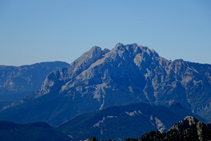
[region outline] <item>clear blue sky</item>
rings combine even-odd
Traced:
[[[98,46],[111,49],[119,42],[126,44],[136,43],[156,50],[160,56],[170,60],[181,59],[188,61],[211,64],[211,0],[60,0],[0,0],[0,65],[13,65],[17,66],[47,61],[64,61],[71,63],[83,53],[88,50],[93,46]]]

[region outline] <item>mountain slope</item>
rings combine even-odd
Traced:
[[[142,136],[139,140],[140,141],[161,141],[159,140],[166,141],[176,141],[181,140],[181,141],[185,140],[190,141],[188,140],[201,141],[207,141],[211,140],[211,127],[209,124],[207,125],[193,117],[189,116],[188,116],[170,128],[168,132],[166,133],[161,134],[159,131],[153,131]]]
[[[205,107],[209,107],[211,102],[211,65],[187,62],[182,60],[169,61],[159,56],[154,50],[135,44],[125,45],[118,43],[112,50],[104,49],[95,46],[71,63],[70,66],[61,70],[54,71],[47,76],[40,90],[35,93],[24,100],[23,103],[15,107],[10,108],[0,112],[0,119],[6,119],[17,122],[24,122],[45,121],[53,126],[57,126],[80,114],[95,111],[110,106],[141,102],[148,103],[154,105],[167,105],[177,102],[196,113],[203,111]],[[29,118],[16,118],[23,116]]]
[[[18,141],[22,140],[28,141],[26,140],[35,141],[47,141],[45,140],[52,141],[69,141],[70,139],[69,137],[59,132],[55,129],[48,125],[48,124],[41,122],[26,124],[18,124],[6,121],[0,121],[0,140],[3,141]]]
[[[65,72],[58,71],[51,74],[47,78],[38,95],[49,94],[57,87],[57,91],[62,94],[73,98],[76,93],[81,96],[90,95],[89,97],[93,97],[92,102],[94,100],[99,109],[109,106],[141,101],[146,103],[168,105],[171,103],[179,102],[184,106],[191,109],[195,112],[198,112],[204,109],[204,107],[209,107],[211,102],[210,94],[211,96],[211,65],[187,62],[182,60],[169,61],[159,56],[154,50],[150,50],[149,48],[140,46],[136,44],[124,45],[118,43],[115,48],[110,51],[106,50],[106,54],[101,53],[103,52],[99,47],[94,47],[85,54],[92,54],[85,57],[92,59],[82,58],[84,55],[72,63]],[[56,85],[58,82],[61,86],[59,87]],[[58,80],[63,82],[62,85]]]
[[[6,101],[17,101],[22,100],[25,96],[30,94],[37,90],[41,87],[42,83],[45,79],[48,74],[53,71],[56,70],[69,66],[69,64],[64,62],[60,62],[58,61],[56,62],[44,62],[31,65],[27,65],[18,67],[12,66],[0,66],[0,100],[1,102]]]
[[[189,115],[194,116],[204,121],[203,119],[184,108],[179,104],[174,104],[169,107],[161,106],[154,106],[142,103],[133,104],[122,106],[117,106],[111,107],[95,112],[81,115],[74,118],[62,125],[57,128],[60,131],[68,135],[73,137],[72,140],[83,140],[88,138],[94,136],[98,139],[109,140],[107,139],[123,140],[128,137],[133,138],[139,138],[141,135],[153,130],[158,130],[162,132],[166,131],[173,125],[178,121]]]

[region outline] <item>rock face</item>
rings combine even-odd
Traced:
[[[23,66],[18,67],[12,66],[0,66],[0,102],[7,101],[17,101],[22,100],[25,96],[30,94],[37,90],[41,88],[42,83],[47,75],[54,70],[61,69],[61,68],[69,66],[69,64],[64,62],[60,62],[58,61],[56,62],[46,62]]]
[[[169,128],[177,122],[189,115],[196,116],[200,119],[200,117],[183,108],[181,105],[177,104],[172,105],[168,107],[162,106],[154,106],[147,104],[141,103],[136,104],[132,104],[121,106],[115,106],[91,113],[85,114],[80,115],[72,119],[66,123],[58,127],[57,130],[72,137],[72,140],[83,140],[88,138],[94,135],[99,141],[100,139],[105,140],[111,139],[118,140],[123,140],[127,138],[140,138],[144,134],[153,130],[157,130],[161,133],[168,131]]]
[[[181,121],[169,129],[170,130],[176,130],[180,132],[182,132],[190,126],[198,123],[198,120],[196,118],[189,116],[188,116]]]
[[[193,117],[189,116],[179,122],[169,129],[170,130],[166,133],[161,134],[159,131],[153,131],[142,136],[139,140],[140,141],[151,141],[149,140],[157,141],[161,140],[166,141],[170,141],[168,140],[175,141],[179,140],[184,141],[188,140],[187,141],[191,140],[198,141],[206,141],[211,140],[211,129],[209,124],[207,125]]]
[[[56,71],[48,75],[40,91],[36,96],[37,97],[45,94],[49,94],[56,89],[57,93],[62,93],[74,97],[74,93],[79,93],[82,97],[91,93],[93,98],[97,101],[100,109],[113,105],[119,105],[130,102],[135,102],[140,101],[152,104],[157,104],[168,105],[172,103],[179,102],[184,106],[191,109],[195,112],[198,112],[210,106],[211,102],[211,65],[201,64],[188,62],[181,60],[176,60],[172,62],[161,57],[153,50],[136,44],[124,45],[119,43],[110,51],[106,49],[102,50],[98,47],[94,47],[76,60],[68,68],[58,71]],[[121,99],[121,101],[117,100]]]
[[[29,122],[43,120],[54,126],[57,126],[82,113],[99,110],[109,106],[140,102],[148,103],[154,105],[169,105],[176,102],[196,113],[200,112],[209,107],[211,103],[211,65],[188,62],[181,60],[169,61],[159,56],[154,50],[136,44],[124,45],[119,43],[111,50],[105,49],[103,50],[99,47],[94,47],[70,64],[70,66],[61,70],[54,71],[47,76],[40,90],[24,100],[22,104],[11,109],[5,109],[14,113],[12,114],[6,111],[2,111],[0,115],[0,119],[4,119],[4,118],[13,120],[13,117],[18,116],[20,113],[31,118],[23,119],[16,118],[15,121],[24,122],[28,121]],[[37,115],[33,118],[28,114]],[[31,111],[30,107],[35,109]],[[30,111],[27,113],[23,111]]]
[[[92,92],[92,97],[99,102],[99,109],[113,105],[117,105],[129,102],[135,102],[140,101],[153,104],[159,104],[168,105],[175,102],[180,102],[184,107],[191,108],[194,112],[198,112],[209,106],[211,102],[210,95],[211,97],[211,65],[206,65],[188,62],[181,60],[169,61],[159,56],[154,50],[134,44],[125,46],[119,43],[113,50],[102,50],[98,47],[94,47],[89,51],[84,54],[70,65],[71,66],[62,71],[56,71],[48,76],[38,95],[48,94],[53,89],[57,86],[57,83],[61,85],[57,90],[60,93],[65,93],[72,97],[76,93],[80,93],[81,97]],[[127,101],[124,100],[118,101],[122,95]],[[121,92],[121,96],[117,94]]]

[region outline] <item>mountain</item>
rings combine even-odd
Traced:
[[[47,124],[43,122],[32,123],[28,124],[18,124],[6,121],[0,121],[0,140],[3,141],[48,141],[69,141],[70,139],[69,137],[59,132],[55,129]]]
[[[193,117],[189,116],[188,116],[176,124],[172,127],[171,127],[167,133],[163,133],[163,134],[158,131],[153,131],[142,136],[139,140],[140,141],[178,141],[178,140],[183,141],[187,141],[191,140],[198,141],[207,141],[211,140],[211,125],[207,125]]]
[[[105,49],[103,50],[99,47],[95,46],[81,56],[65,68],[51,72],[46,78],[40,90],[24,99],[21,104],[4,110],[0,112],[0,119],[6,119],[11,121],[24,123],[27,122],[44,121],[53,126],[57,126],[80,114],[99,110],[111,106],[115,106],[133,103],[142,102],[154,105],[165,105],[167,106],[173,103],[179,103],[184,107],[190,109],[196,113],[202,112],[206,107],[210,107],[211,101],[211,65],[188,62],[180,59],[181,60],[170,61],[160,56],[152,49],[135,44],[124,45],[119,43],[111,50]]]
[[[83,114],[76,117],[72,119],[66,123],[56,128],[61,132],[73,138],[71,140],[84,140],[92,136],[96,137],[99,141],[101,139],[106,140],[110,139],[119,140],[123,140],[127,138],[138,138],[142,135],[146,133],[154,130],[158,130],[161,132],[166,132],[172,126],[177,122],[181,120],[187,116],[195,116],[201,120],[204,121],[203,119],[190,111],[182,107],[180,104],[176,103],[168,107],[162,106],[153,106],[148,104],[140,103],[135,104],[131,104],[122,106],[114,106],[101,110],[91,113]]]
[[[0,102],[9,101],[17,101],[21,100],[26,96],[34,92],[40,88],[47,75],[51,72],[55,70],[56,70],[69,66],[69,64],[64,62],[60,62],[58,61],[56,62],[44,62],[31,65],[27,65],[18,67],[12,66],[6,66],[0,65]]]

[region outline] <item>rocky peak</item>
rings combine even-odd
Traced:
[[[169,129],[170,130],[176,130],[180,132],[182,132],[190,126],[197,123],[199,121],[194,117],[189,116],[185,117],[182,121],[179,122]]]
[[[161,134],[159,131],[153,131],[144,135],[139,139],[143,141],[148,140],[158,140],[167,141],[174,140],[172,141],[180,140],[187,141],[191,140],[198,141],[209,141],[211,138],[211,131],[209,127],[210,126],[203,123],[204,122],[199,121],[193,117],[188,116],[181,121],[175,125],[166,133]],[[182,126],[177,126],[179,125],[184,125]]]
[[[110,50],[106,48],[104,49],[103,50],[103,54],[105,54],[109,52],[110,52]]]
[[[119,43],[106,55],[109,57],[114,59],[112,60],[118,60],[123,61],[121,60],[127,61],[132,60],[131,64],[132,63],[134,63],[137,65],[135,66],[140,66],[142,63],[143,67],[147,63],[154,62],[154,61],[158,62],[160,59],[159,55],[154,50],[150,50],[148,47],[144,47],[135,43],[134,44],[130,44],[124,45],[120,43]],[[143,63],[144,61],[145,63]]]
[[[53,72],[48,75],[39,92],[40,96],[50,93],[59,94],[71,97],[74,99],[76,95],[82,99],[85,96],[89,97],[90,101],[95,101],[97,105],[94,110],[103,108],[109,106],[135,102],[143,102],[155,104],[170,105],[171,103],[180,102],[183,107],[195,109],[199,106],[204,107],[207,105],[198,102],[197,101],[199,93],[208,98],[202,98],[206,104],[210,103],[210,98],[209,100],[211,81],[207,79],[210,75],[210,69],[208,69],[209,65],[204,65],[196,64],[180,60],[173,61],[173,62],[161,57],[152,49],[136,44],[131,44],[123,45],[122,43],[118,43],[112,50],[105,49],[103,50],[99,47],[95,46],[90,49],[73,62],[71,63],[69,67]],[[118,100],[121,96],[122,100]],[[202,85],[202,83],[206,84],[208,85]]]
[[[122,43],[118,43],[113,49],[113,50],[118,51],[126,51],[130,54],[135,54],[135,55],[139,53],[146,53],[150,56],[154,55],[153,54],[157,56],[159,56],[154,50],[150,50],[148,47],[144,47],[135,43],[131,44],[123,45]]]
[[[41,90],[39,93],[40,96],[48,93],[51,91],[51,87],[54,87],[55,84],[60,84],[58,85],[62,87],[60,90],[68,89],[76,84],[76,82],[80,82],[94,77],[100,82],[100,78],[95,77],[99,72],[109,75],[108,70],[109,68],[109,72],[113,74],[113,76],[117,75],[116,73],[123,69],[123,68],[127,67],[129,69],[124,69],[124,72],[118,75],[126,75],[131,69],[134,73],[138,73],[138,71],[135,71],[139,68],[137,66],[147,67],[152,62],[155,60],[159,60],[159,56],[155,51],[151,51],[149,48],[141,46],[137,44],[132,44],[124,45],[120,43],[118,43],[111,51],[107,49],[102,50],[100,47],[96,46],[92,47],[89,51],[86,52],[73,62],[71,63],[69,67],[65,68],[62,70],[55,71],[48,75],[42,86]],[[117,69],[110,69],[111,67],[115,67]]]
[[[188,116],[184,118],[182,122],[186,122],[187,121],[189,126],[197,123],[198,121],[195,117],[189,116]]]
[[[114,49],[117,48],[125,46],[121,43],[117,43],[114,48]]]
[[[178,134],[177,138],[180,137],[179,139],[180,141],[183,137],[185,141],[186,140],[192,140],[192,139],[200,141],[206,140],[210,140],[210,131],[208,125],[204,124],[203,122],[199,121],[195,118],[190,116],[185,117],[183,120],[176,124],[172,127],[170,129],[168,134],[172,132],[174,133],[172,134]]]
[[[57,70],[49,74],[46,78],[41,88],[35,97],[39,97],[50,92],[54,86],[61,87],[68,81],[71,81],[77,76],[85,70],[89,68],[90,66],[91,65],[99,59],[103,57],[109,50],[107,49],[102,50],[100,47],[96,46],[94,46],[88,51],[81,55],[80,57],[70,64],[70,66],[61,70]],[[59,92],[60,90],[61,89],[57,90]]]
[[[90,49],[90,50],[83,54],[83,55],[90,56],[90,58],[93,57],[97,57],[101,55],[102,53],[102,49],[100,47],[96,46],[95,46]]]

